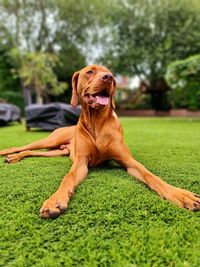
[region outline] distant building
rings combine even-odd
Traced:
[[[130,81],[128,77],[126,76],[118,76],[120,75],[116,76],[117,89],[116,94],[116,101],[119,102],[120,102],[126,99],[127,97],[128,99],[128,93],[127,91],[131,90],[130,85]]]
[[[123,76],[117,75],[116,78],[117,85],[116,100],[118,102],[124,101],[124,100],[128,99],[130,94],[132,94],[131,91],[135,91],[139,86],[139,82],[140,82],[138,77],[131,78],[127,76]]]

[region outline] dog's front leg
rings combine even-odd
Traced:
[[[200,210],[200,196],[197,195],[191,192],[184,189],[178,188],[174,186],[172,186],[164,181],[159,177],[153,174],[149,171],[141,164],[134,159],[131,155],[126,146],[122,146],[124,147],[121,147],[121,151],[116,158],[117,161],[126,168],[128,173],[132,176],[133,176],[147,185],[153,190],[161,197],[173,203],[182,208],[185,208],[193,211]]]
[[[87,176],[88,170],[88,160],[86,157],[78,156],[74,161],[74,162],[69,172],[64,178],[58,189],[49,199],[45,201],[41,209],[40,210],[40,216],[43,218],[53,218],[57,217],[66,210],[69,201],[71,196],[72,196],[77,185]]]

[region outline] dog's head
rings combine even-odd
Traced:
[[[114,98],[116,90],[116,83],[112,73],[104,66],[94,65],[90,65],[77,72],[75,72],[72,78],[72,95],[71,104],[74,108],[78,103],[79,99],[82,104],[84,103],[93,108],[97,109],[104,108],[109,105],[113,108],[115,107],[114,102]]]

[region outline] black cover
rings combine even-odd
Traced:
[[[29,128],[39,128],[45,130],[53,130],[60,127],[74,125],[77,123],[80,115],[81,110],[80,106],[75,108],[68,104],[61,103],[55,102],[57,103],[45,104],[44,105],[38,104],[34,104],[27,106],[25,110],[26,116],[26,127]]]
[[[21,120],[21,112],[19,108],[16,105],[4,103],[0,103],[0,125],[4,125],[10,122],[16,121],[20,122]]]

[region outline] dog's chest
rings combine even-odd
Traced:
[[[107,134],[108,135],[104,135],[97,138],[95,144],[95,153],[91,153],[90,157],[89,158],[89,165],[91,166],[95,166],[103,162],[112,158],[112,152],[115,140],[114,136]]]
[[[98,150],[98,151],[102,151],[102,152],[108,149],[109,145],[112,141],[113,137],[108,134],[105,134],[101,136],[96,139],[96,146]]]

